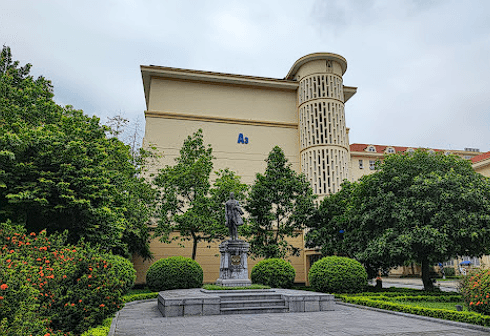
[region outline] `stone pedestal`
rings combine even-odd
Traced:
[[[249,248],[249,244],[247,242],[240,240],[228,240],[221,243],[219,248],[221,255],[220,270],[220,274],[219,278],[216,282],[217,285],[232,287],[245,286],[251,285],[251,281],[248,277],[248,265],[247,260]]]

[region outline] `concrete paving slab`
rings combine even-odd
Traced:
[[[156,299],[128,303],[114,318],[109,336],[132,336],[183,335],[190,336],[205,335],[222,336],[295,335],[316,335],[339,336],[365,335],[374,336],[414,336],[418,335],[439,336],[469,336],[490,335],[490,329],[476,330],[459,323],[446,324],[441,320],[427,318],[421,319],[408,314],[396,314],[337,304],[334,311],[298,313],[253,314],[176,317],[163,317],[158,309]]]

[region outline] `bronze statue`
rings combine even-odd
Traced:
[[[239,202],[236,200],[233,191],[230,194],[230,199],[226,202],[225,207],[225,211],[226,225],[229,229],[230,239],[233,240],[238,240],[238,234],[237,230],[239,226],[243,224],[243,220],[240,216],[244,214],[240,206]]]

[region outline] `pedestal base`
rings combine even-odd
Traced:
[[[249,286],[251,282],[248,277],[248,264],[247,260],[248,256],[249,246],[247,242],[239,240],[228,240],[221,243],[219,248],[221,253],[220,272],[220,276],[216,283],[218,285],[230,287]]]

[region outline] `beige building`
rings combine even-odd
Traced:
[[[204,141],[212,146],[215,159],[214,170],[228,168],[236,172],[244,183],[252,184],[258,172],[263,173],[266,166],[265,159],[274,146],[280,146],[294,169],[305,174],[312,186],[314,193],[321,197],[338,191],[344,178],[353,181],[373,171],[375,161],[390,153],[411,150],[407,147],[354,144],[349,146],[348,131],[346,125],[345,104],[356,92],[358,88],[343,85],[343,76],[347,68],[347,62],[342,56],[330,53],[313,53],[305,56],[296,61],[283,79],[259,77],[155,66],[141,66],[146,104],[146,126],[144,145],[154,145],[164,156],[154,169],[173,164],[186,137],[199,129],[203,129]],[[203,266],[205,282],[214,282],[219,276],[219,255],[217,243],[209,247],[201,246],[197,254],[197,261]],[[190,256],[190,248],[153,241],[151,247],[156,259],[176,255]],[[297,271],[296,282],[306,282],[306,274],[312,261],[316,258],[317,252],[306,250],[298,257],[290,258]],[[134,261],[138,273],[137,283],[143,283],[146,271],[151,262],[144,262],[137,257]],[[472,157],[480,154],[472,151],[457,151],[459,155]],[[298,247],[304,248],[303,236],[293,242]]]

